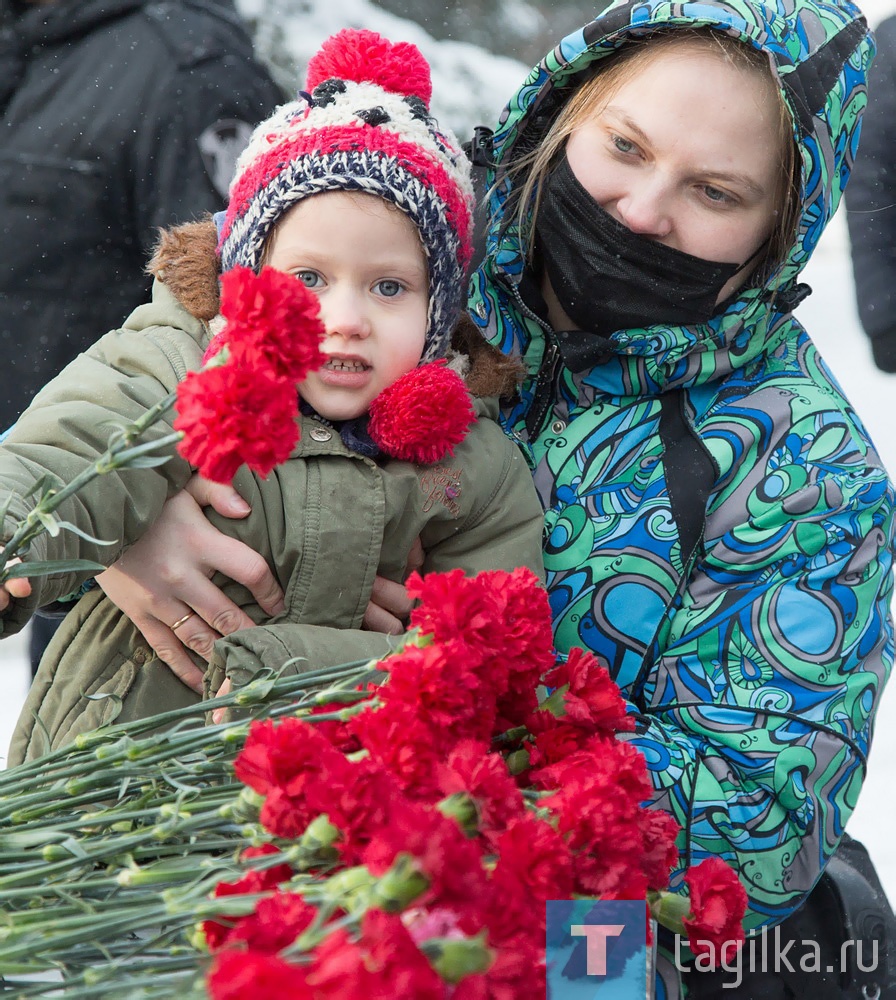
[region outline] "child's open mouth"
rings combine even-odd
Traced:
[[[359,360],[339,358],[331,358],[324,364],[323,368],[332,371],[356,372],[360,373],[369,370],[370,366]]]

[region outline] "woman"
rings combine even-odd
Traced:
[[[505,425],[528,457],[546,513],[545,558],[559,649],[585,645],[608,662],[640,722],[636,739],[652,769],[656,803],[681,821],[681,867],[713,854],[735,865],[750,896],[749,927],[780,922],[803,901],[839,841],[861,785],[875,706],[892,661],[891,591],[893,489],[863,428],[791,311],[808,291],[796,280],[837,206],[853,162],[872,47],[864,21],[853,6],[794,0],[771,8],[747,1],[617,3],[547,56],[508,104],[494,137],[490,227],[486,259],[472,280],[471,314],[490,341],[523,358],[531,375],[504,414]],[[191,597],[189,584],[136,607],[126,602],[118,573],[108,586],[133,616],[175,621],[195,609],[193,648],[214,636],[208,625],[223,605]],[[156,623],[156,642],[170,642],[170,631]],[[169,550],[182,544],[173,528],[167,528]]]

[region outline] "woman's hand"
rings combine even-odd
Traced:
[[[154,526],[112,566],[96,579],[106,594],[134,623],[157,654],[183,682],[201,693],[203,674],[186,653],[185,646],[209,660],[214,642],[220,637],[254,625],[250,618],[223,594],[209,579],[216,570],[247,587],[261,607],[271,616],[283,611],[283,593],[264,559],[245,544],[221,533],[204,517],[201,508],[210,505],[222,516],[240,518],[249,514],[249,506],[232,488],[194,476],[185,489],[167,502]]]

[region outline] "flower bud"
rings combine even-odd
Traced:
[[[398,855],[392,866],[377,882],[371,895],[371,905],[390,913],[396,913],[401,911],[426,891],[430,882],[417,866],[417,860],[411,855],[403,853]]]
[[[443,799],[436,804],[436,809],[446,817],[454,820],[468,836],[475,836],[478,832],[478,812],[473,798],[467,792],[457,792]]]
[[[264,804],[265,798],[248,786],[243,786],[239,794],[234,801],[218,808],[218,815],[224,819],[239,822],[252,822],[258,819],[261,808]]]
[[[495,953],[486,943],[486,932],[484,931],[474,937],[431,938],[418,946],[444,981],[454,984],[467,976],[487,971],[494,959]]]

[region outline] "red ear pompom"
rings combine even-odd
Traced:
[[[365,29],[343,29],[326,40],[319,51],[311,59],[307,68],[306,89],[311,92],[319,84],[332,78],[377,84],[390,93],[422,98],[428,109],[432,91],[431,75],[428,63],[415,45],[407,42],[392,43],[376,32]]]
[[[470,397],[462,379],[441,360],[413,369],[381,393],[370,405],[369,433],[372,439],[383,452],[395,458],[419,464],[432,464],[453,453],[454,447],[464,439],[475,417]]]

